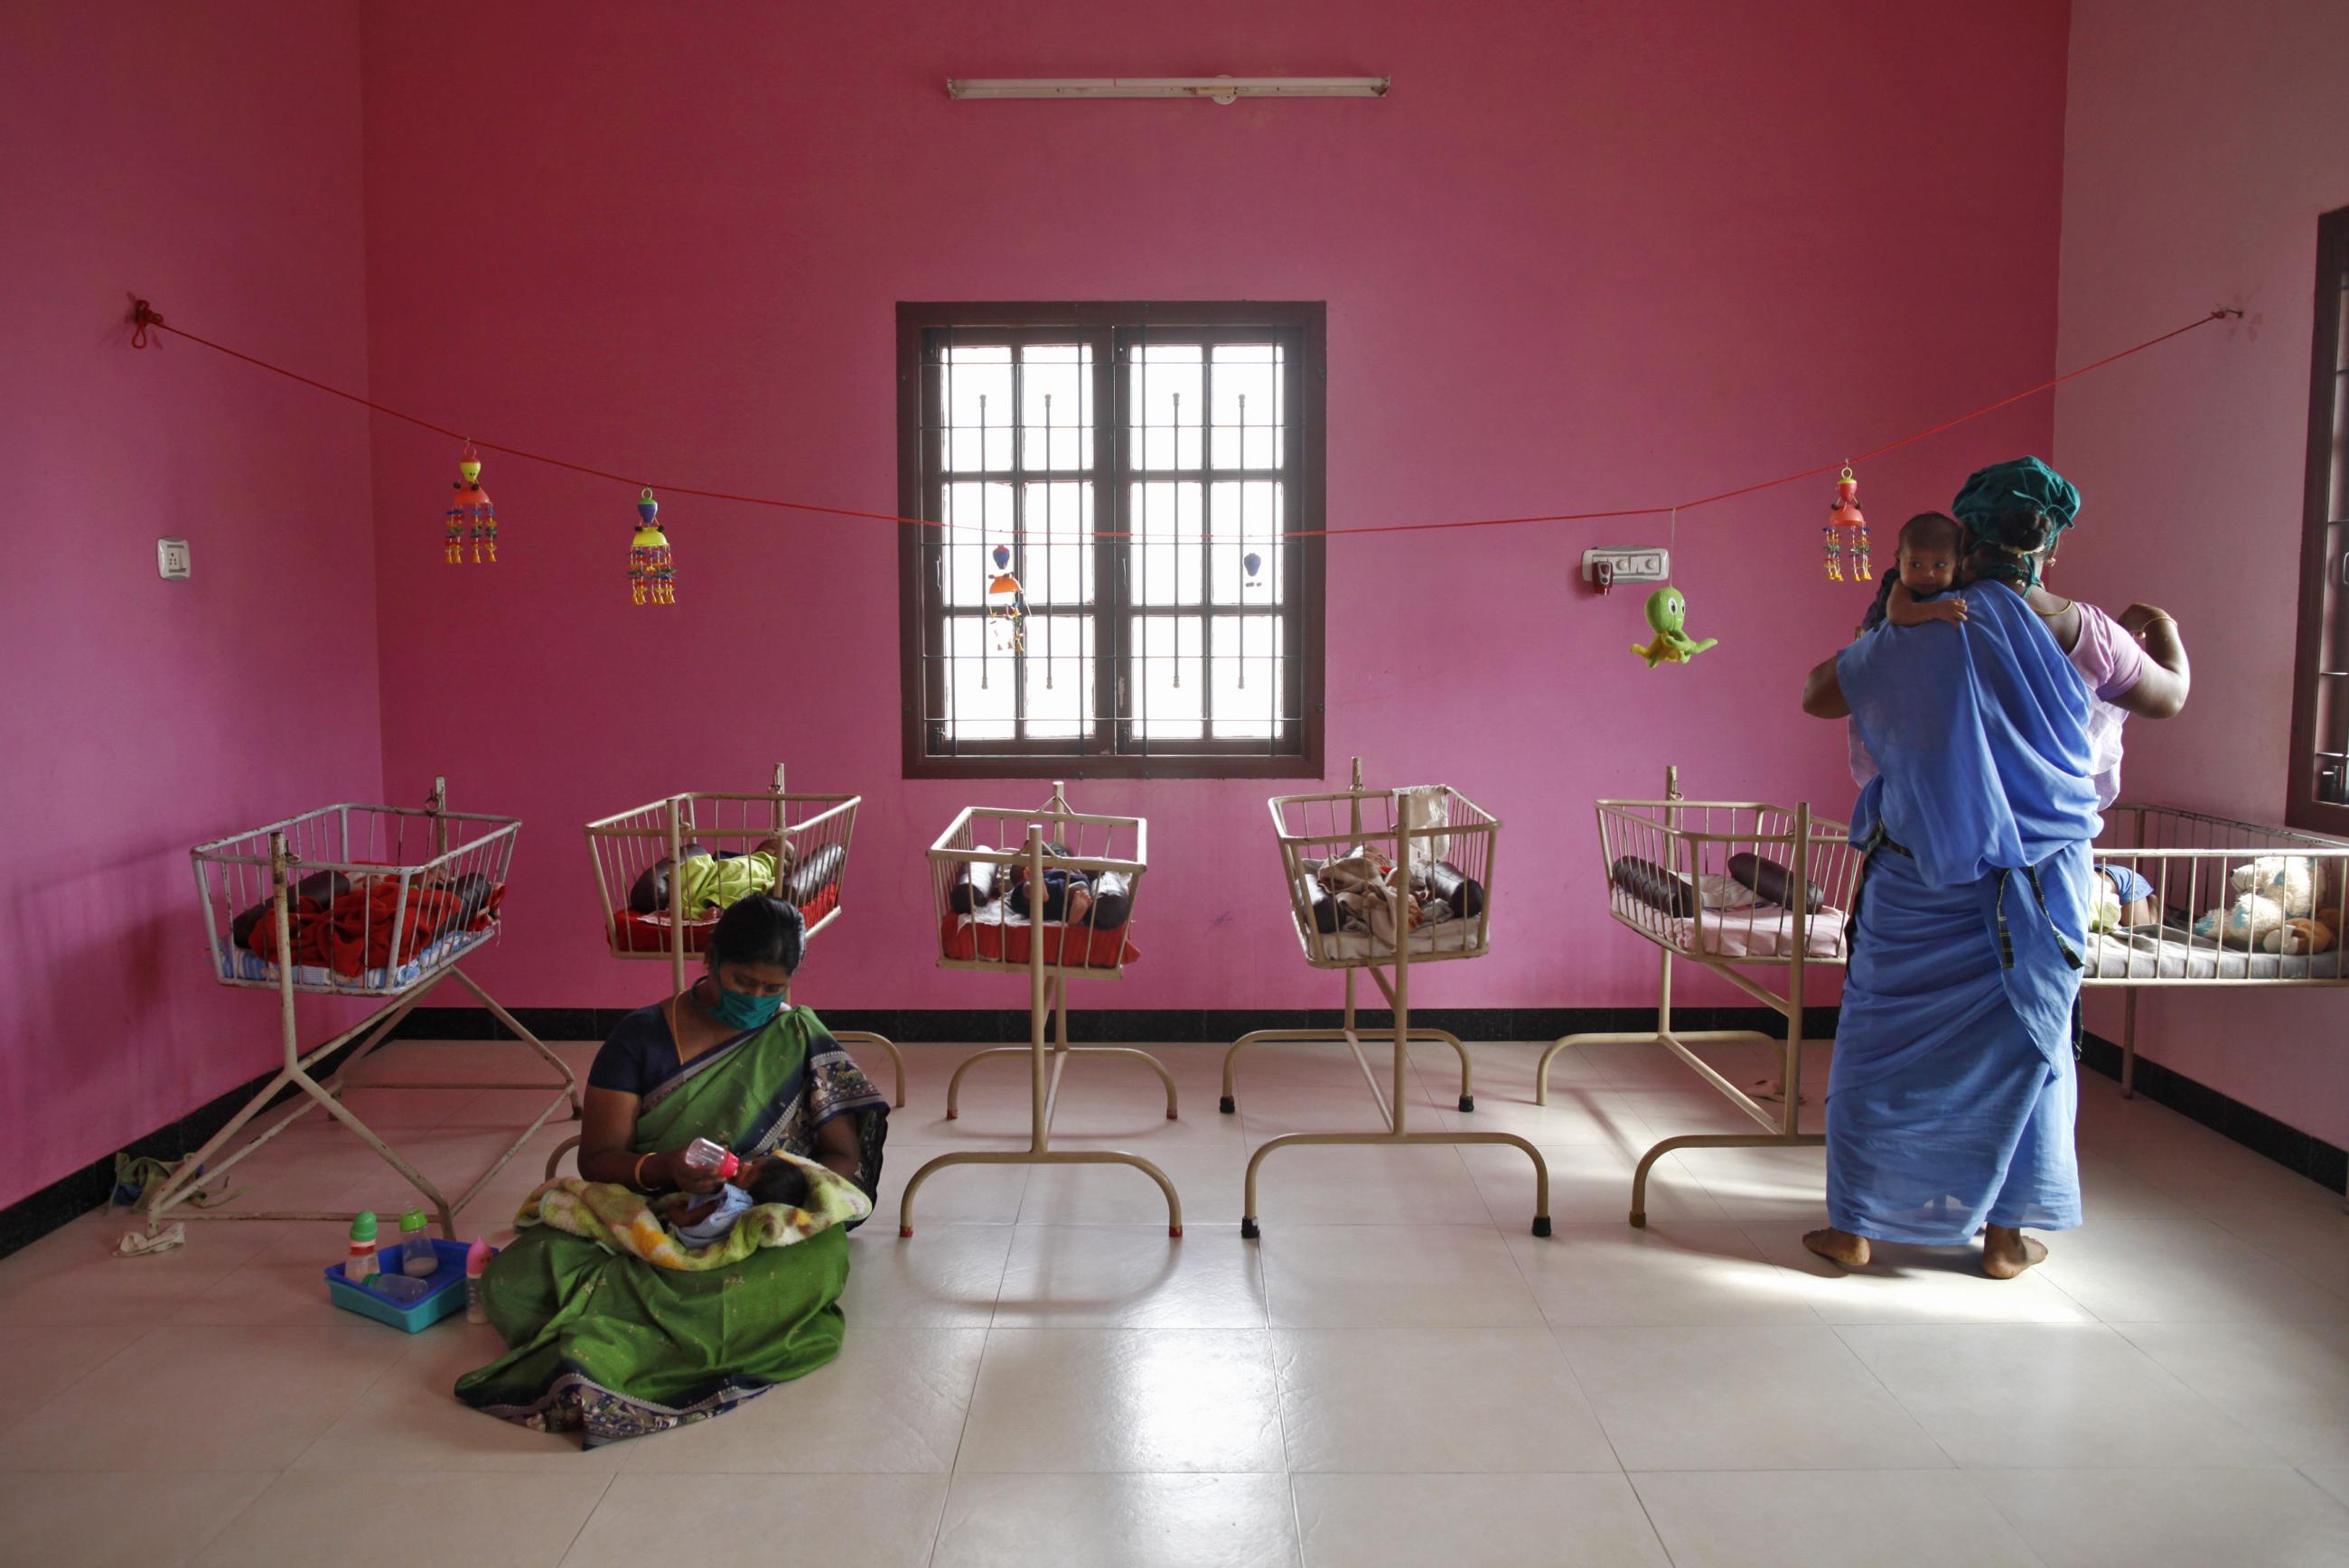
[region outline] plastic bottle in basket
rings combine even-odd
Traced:
[[[355,1216],[349,1233],[349,1245],[343,1269],[345,1279],[361,1284],[379,1272],[377,1252],[378,1222],[374,1212],[362,1211]]]
[[[427,1216],[419,1210],[410,1210],[402,1214],[399,1223],[401,1241],[401,1272],[408,1276],[422,1278],[438,1272],[439,1259],[429,1233]]]

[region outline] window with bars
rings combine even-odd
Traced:
[[[2287,799],[2287,821],[2292,826],[2349,835],[2349,207],[2320,219],[2301,598],[2296,654],[2292,779]]]
[[[900,304],[900,514],[926,521],[901,530],[901,630],[905,770],[907,776],[1299,777],[1321,772],[1323,591],[1321,525],[1324,307],[1321,304]]]

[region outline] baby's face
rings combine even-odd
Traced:
[[[1934,544],[1915,548],[1902,546],[1898,556],[1900,580],[1913,594],[1924,595],[1947,590],[1954,581],[1956,562],[1953,552],[1944,545]]]

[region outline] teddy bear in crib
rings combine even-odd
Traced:
[[[2312,916],[2288,918],[2281,927],[2266,935],[2261,944],[2264,951],[2283,955],[2302,955],[2329,951],[2338,943],[2343,912],[2335,905],[2318,906]]]
[[[2272,855],[2260,857],[2234,870],[2230,880],[2236,896],[2230,904],[2209,911],[2194,923],[2194,936],[2243,950],[2276,951],[2287,922],[2308,919],[2313,913],[2314,878],[2313,862],[2306,857]]]

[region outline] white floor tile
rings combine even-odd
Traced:
[[[283,1474],[191,1560],[196,1568],[235,1568],[340,1561],[349,1549],[356,1522],[372,1522],[373,1529],[388,1528],[406,1514],[402,1504],[430,1511],[435,1538],[430,1561],[458,1568],[555,1568],[611,1482],[609,1475],[497,1475],[455,1471],[381,1474],[308,1471]]]
[[[997,1329],[990,1331],[957,1467],[962,1472],[1089,1473],[1123,1471],[1269,1472],[1284,1468],[1269,1343],[1262,1331],[1156,1329]]]
[[[1803,1296],[1821,1318],[1832,1324],[2019,1322],[2023,1323],[2092,1323],[2095,1317],[2035,1269],[2009,1281],[1994,1281],[1982,1272],[1980,1245],[1941,1248],[1876,1242],[1868,1266],[1847,1271],[1810,1253],[1801,1243],[1807,1227],[1800,1222],[1748,1222],[1744,1229],[1768,1259],[1802,1283]]]
[[[1541,1144],[1540,1150],[1550,1179],[1549,1211],[1556,1224],[1610,1223],[1628,1229],[1633,1174],[1644,1144]],[[1535,1200],[1534,1165],[1520,1150],[1504,1146],[1468,1146],[1460,1154],[1484,1197],[1494,1222],[1509,1233],[1526,1230]],[[1666,1155],[1652,1167],[1646,1194],[1647,1215],[1651,1223],[1682,1221],[1724,1221],[1727,1215],[1674,1155]]]
[[[1000,1327],[1264,1328],[1268,1322],[1257,1247],[1240,1238],[1235,1226],[1220,1225],[1173,1239],[1162,1225],[1020,1226],[1016,1233],[993,1322]]]
[[[1306,1568],[1414,1568],[1439,1562],[1448,1568],[1670,1568],[1668,1559],[1628,1481],[1620,1474],[1438,1474],[1406,1475],[1306,1474],[1294,1477],[1297,1514],[1303,1535]]]
[[[2271,1322],[2349,1321],[2349,1296],[2328,1290],[2206,1220],[2115,1220],[2049,1237],[2050,1257],[2039,1269],[2055,1286],[2106,1322]]]
[[[1705,1189],[1729,1218],[1739,1221],[1798,1222],[1810,1229],[1826,1223],[1825,1151],[1821,1146],[1741,1148],[1694,1148],[1679,1150],[1672,1156]]]
[[[1292,1568],[1297,1562],[1293,1503],[1286,1476],[1251,1473],[987,1474],[966,1471],[954,1479],[932,1568],[1092,1568],[1113,1563],[1121,1568]]]
[[[1155,1224],[1164,1235],[1169,1211],[1163,1191],[1144,1172],[1123,1165],[1076,1164],[1038,1167],[1029,1175],[1023,1201],[1018,1205],[1018,1220],[1030,1224]],[[1242,1207],[1244,1150],[1237,1144],[1213,1151],[1195,1149],[1132,1149],[1158,1165],[1177,1191],[1187,1228],[1236,1232]]]
[[[1599,1086],[1576,1083],[1554,1085],[1547,1106],[1480,1093],[1474,1112],[1459,1112],[1453,1099],[1439,1099],[1434,1119],[1446,1130],[1511,1132],[1539,1146],[1587,1144],[1637,1152],[1662,1136],[1640,1106],[1641,1097]]]
[[[2000,1511],[2049,1568],[2315,1568],[2349,1562],[2349,1510],[2304,1477],[2290,1470],[2134,1470],[2066,1471],[2009,1470],[1982,1473],[1974,1477]]]
[[[1334,1224],[1388,1225],[1405,1219],[1413,1223],[1464,1224],[1489,1228],[1492,1219],[1456,1149],[1443,1145],[1399,1145],[1385,1147],[1297,1145],[1273,1150],[1259,1169],[1257,1215],[1266,1234],[1275,1226]]]
[[[1947,1467],[1951,1461],[1828,1327],[1560,1329],[1556,1332],[1584,1392],[1626,1470],[1926,1469]]]
[[[41,1568],[176,1568],[187,1563],[277,1479],[275,1472],[149,1472],[0,1475],[0,1523],[8,1561]]]
[[[1411,1473],[1430,1471],[1518,1473],[1617,1470],[1615,1456],[1548,1334],[1536,1329],[1307,1329],[1275,1331],[1282,1421],[1291,1471]]]
[[[2127,1324],[2119,1330],[2147,1356],[2294,1465],[2349,1467],[2349,1325],[2327,1324]]]
[[[1490,1227],[1397,1224],[1316,1226],[1290,1224],[1267,1234],[1260,1243],[1271,1324],[1280,1327],[1538,1327],[1544,1317],[1505,1239]]]
[[[948,1482],[945,1475],[831,1475],[623,1474],[615,1478],[561,1561],[561,1568],[642,1568],[691,1558],[707,1563],[823,1563],[851,1568],[920,1568],[928,1563]],[[680,1529],[691,1536],[690,1549],[680,1544]]]
[[[2039,1568],[2039,1560],[2011,1526],[1994,1512],[1971,1476],[1951,1470],[1640,1472],[1630,1479],[1678,1568]]]
[[[0,1387],[6,1389],[5,1409],[0,1411],[0,1433],[18,1426],[44,1405],[149,1332],[143,1325],[82,1327],[20,1327],[0,1336]]]
[[[1770,1264],[1739,1227],[1725,1222],[1656,1221],[1638,1230],[1619,1220],[1612,1223],[1560,1225],[1551,1239],[1511,1235],[1508,1245],[1547,1320],[1556,1326],[1620,1326],[1803,1325],[1816,1326],[1819,1319],[1807,1304],[1810,1282]]]
[[[915,1237],[900,1238],[885,1214],[850,1238],[851,1270],[841,1305],[852,1335],[864,1326],[985,1326],[991,1321],[1013,1233],[1010,1225],[918,1224]]]
[[[916,1224],[924,1229],[943,1224],[978,1223],[1011,1224],[1019,1219],[1023,1198],[1036,1168],[1024,1165],[982,1164],[950,1165],[932,1173],[916,1194]],[[902,1198],[909,1179],[934,1158],[968,1146],[951,1144],[900,1144],[893,1139],[887,1146],[873,1216],[863,1231],[895,1235],[899,1226]],[[1136,1178],[1140,1185],[1151,1187],[1145,1179]]]
[[[1967,1469],[2274,1466],[2282,1460],[2113,1330],[2102,1325],[1971,1325],[1964,1326],[1863,1326],[1838,1329],[1844,1340],[1948,1454]]]

